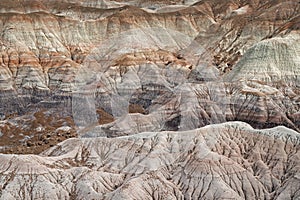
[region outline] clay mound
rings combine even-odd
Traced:
[[[243,57],[237,64],[233,70],[228,74],[226,76],[225,80],[230,81],[234,81],[243,79],[250,80],[256,80],[265,82],[274,83],[279,81],[283,81],[290,84],[299,85],[300,65],[300,41],[298,35],[290,35],[289,37],[279,38],[275,38],[263,41],[256,44],[252,47],[247,50]]]
[[[245,123],[237,122],[232,122],[218,125],[211,125],[200,129],[182,132],[143,133],[126,137],[114,138],[99,138],[69,139],[49,149],[39,156],[31,155],[18,156],[14,155],[0,155],[1,187],[1,199],[28,199],[32,198],[53,199],[137,199],[141,198],[146,199],[225,199],[229,198],[240,199],[300,199],[299,169],[300,171],[299,152],[300,137],[298,133],[283,127],[263,130],[255,130]]]
[[[1,136],[11,144],[12,149],[18,149],[21,140],[28,136],[37,143],[36,130],[31,131],[25,130],[24,123],[18,119],[46,109],[53,115],[60,114],[63,110],[66,114],[57,126],[70,126],[75,131],[77,123],[72,121],[77,113],[82,113],[85,120],[92,122],[93,127],[87,126],[88,131],[94,127],[102,129],[99,134],[113,137],[138,133],[142,131],[191,130],[210,124],[235,120],[244,121],[259,129],[283,125],[299,131],[300,123],[300,94],[298,80],[298,40],[289,39],[299,34],[299,3],[295,1],[279,0],[258,1],[214,0],[195,1],[191,0],[181,2],[165,0],[149,1],[67,0],[62,1],[28,0],[12,1],[2,0],[0,11],[0,31],[2,32],[0,44],[0,102]],[[101,44],[107,47],[102,53],[115,56],[108,59],[104,69],[106,79],[93,83],[91,95],[97,97],[87,104],[75,105],[73,94],[77,91],[75,85],[80,70],[93,53]],[[267,50],[265,55],[266,61],[249,52],[258,47],[259,52]],[[57,127],[42,126],[38,130],[45,128],[44,132],[53,134]],[[92,74],[91,68],[95,67],[99,73],[99,62],[94,66],[90,63],[87,73]],[[130,32],[137,40],[125,40]],[[91,108],[94,119],[90,120],[87,108]],[[129,111],[131,105],[135,105],[137,112]],[[86,136],[98,135],[95,130]],[[25,152],[39,152],[27,148]],[[181,44],[177,44],[184,38],[189,38]],[[78,112],[74,112],[74,105],[79,108]],[[224,83],[223,78],[229,77],[228,82]],[[239,81],[233,77],[239,77],[245,80]],[[86,89],[78,97],[85,96]],[[122,36],[116,43],[113,39]],[[264,71],[256,76],[255,71]],[[272,64],[272,70],[265,67]],[[244,72],[236,73],[242,67]],[[132,44],[128,52],[127,44]],[[55,140],[48,146],[59,142]],[[104,54],[98,54],[100,60]],[[254,56],[252,61],[246,58]],[[280,54],[287,56],[281,59]],[[258,63],[265,64],[261,68]],[[168,73],[174,69],[174,73]],[[99,74],[95,73],[96,79]],[[14,152],[24,152],[20,150]]]

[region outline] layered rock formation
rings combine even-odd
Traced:
[[[238,1],[234,0],[174,1],[162,0],[150,1],[69,0],[57,1],[35,0],[2,0],[0,5],[0,152],[9,154],[0,154],[0,199],[230,199],[300,199],[299,133],[300,129],[300,14],[300,2],[284,0],[272,1]],[[30,153],[40,155],[15,155]]]
[[[121,42],[129,38],[115,39],[111,46],[105,45],[112,53],[108,53],[100,47],[88,57],[88,65],[81,70],[80,74],[77,78],[80,83],[77,92],[82,93],[89,91],[85,99],[75,95],[73,99],[73,114],[76,124],[87,127],[94,126],[97,119],[95,107],[100,106],[115,116],[116,121],[110,124],[98,126],[92,132],[97,135],[115,136],[133,134],[145,131],[178,130],[191,130],[209,124],[219,123],[229,120],[238,120],[245,121],[258,128],[271,127],[278,125],[284,125],[294,129],[299,130],[299,67],[299,35],[291,34],[286,37],[277,37],[259,42],[246,51],[245,55],[237,64],[234,69],[221,77],[216,69],[208,64],[211,60],[207,54],[205,62],[197,54],[204,53],[203,49],[195,49],[195,45],[190,45],[176,54],[166,51],[156,51],[155,46],[163,46],[163,43],[155,43],[153,48],[149,43],[147,37],[142,37],[149,45],[140,45],[152,50],[151,53],[142,49],[133,48],[131,44],[127,46]],[[128,109],[130,103],[142,105],[148,115],[134,114],[129,114]],[[139,39],[129,37],[133,44],[137,44]],[[111,62],[101,58],[109,54]],[[141,37],[143,34],[133,34]],[[93,75],[88,75],[91,70]],[[102,56],[100,52],[106,52]]]
[[[12,116],[19,116],[37,112],[45,108],[58,113],[62,110],[75,120],[75,125],[87,127],[109,122],[127,114],[129,105],[135,105],[150,115],[134,117],[147,123],[141,130],[184,130],[197,128],[207,124],[235,120],[247,121],[256,127],[269,127],[282,124],[299,131],[298,75],[299,51],[298,39],[299,31],[299,3],[292,1],[243,2],[231,1],[206,1],[196,2],[188,1],[180,2],[158,1],[149,3],[137,1],[126,2],[104,1],[69,1],[57,2],[23,0],[14,2],[4,0],[1,4],[1,55],[0,63],[1,115],[6,126],[10,126],[7,120]],[[115,128],[100,134],[115,135],[137,133],[136,126],[142,127],[139,123],[133,122],[129,129]],[[117,109],[113,104],[116,98],[124,98]],[[187,103],[181,102],[182,88],[190,100],[182,98]],[[100,117],[97,110],[101,110],[108,119]],[[90,90],[91,94],[86,97],[82,90]],[[87,84],[88,80],[93,82],[88,88],[81,86]],[[97,75],[95,80],[91,75],[91,69]],[[92,93],[97,99],[88,100]],[[78,115],[78,111],[74,107],[85,111]],[[257,75],[258,82],[251,80]],[[99,80],[102,75],[107,80]],[[80,122],[83,117],[88,122]],[[167,102],[171,102],[169,106],[163,105]],[[172,80],[171,76],[180,78]],[[238,78],[243,77],[242,84]],[[86,70],[87,76],[82,75]],[[136,72],[141,69],[145,72]],[[281,83],[278,79],[286,81]],[[126,89],[128,94],[123,94]],[[161,122],[157,124],[155,119]],[[185,109],[192,106],[190,110]]]
[[[115,138],[100,138],[70,139],[44,152],[40,155],[1,155],[0,171],[1,199],[66,199],[230,199],[300,199],[299,162],[299,144],[300,138],[298,133],[283,127],[263,130],[255,130],[245,123],[235,122],[216,125],[212,125],[191,131],[181,132],[142,133],[137,135]]]

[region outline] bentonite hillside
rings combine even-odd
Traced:
[[[300,0],[155,0],[151,1],[97,0],[0,0],[0,200],[27,199],[248,199],[300,199]]]

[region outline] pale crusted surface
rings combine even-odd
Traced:
[[[300,84],[300,38],[298,34],[292,34],[288,36],[283,38],[274,38],[262,41],[256,44],[248,50],[240,61],[235,67],[233,71],[226,76],[226,80],[231,81],[244,79],[249,80],[254,80],[261,81],[269,83],[282,82],[281,84],[286,83],[292,83],[298,88]]]
[[[148,2],[132,1],[128,2],[102,1],[64,1],[60,2],[37,0],[25,0],[12,2],[3,0],[0,15],[1,24],[0,29],[2,33],[1,37],[0,62],[1,66],[0,89],[4,90],[17,89],[32,89],[71,92],[72,88],[72,81],[79,65],[90,52],[94,48],[102,44],[107,39],[133,29],[139,29],[143,30],[160,28],[156,34],[161,30],[170,30],[179,32],[192,38],[196,38],[196,48],[201,48],[205,50],[202,59],[207,55],[213,55],[213,63],[223,72],[230,70],[249,47],[261,40],[279,35],[284,35],[299,29],[299,4],[293,1],[240,2],[230,0],[222,1],[203,1],[190,5],[191,1],[185,1],[181,4],[189,7],[184,7],[178,11],[172,11],[168,6],[178,7],[181,3],[176,1],[160,1]],[[143,4],[155,5],[160,9],[166,8],[166,13],[151,13],[141,9],[148,6]],[[177,40],[178,35],[170,35],[171,39]],[[117,8],[109,8],[115,4]]]
[[[298,133],[283,127],[263,130],[254,130],[247,124],[239,122],[234,122],[217,125],[211,125],[200,129],[183,132],[142,133],[137,135],[110,139],[104,138],[69,139],[46,151],[41,156],[29,155],[18,156],[14,155],[0,155],[1,187],[1,199],[28,199],[32,198],[53,199],[140,199],[197,199],[201,198],[212,199],[296,199],[300,198],[299,164],[299,146],[300,138]]]
[[[21,118],[30,119],[32,114],[47,111],[48,115],[56,115],[68,120],[63,120],[59,124],[51,122],[50,127],[38,122],[32,127],[36,129],[51,132],[60,126],[83,127],[91,130],[93,126],[98,130],[81,133],[88,136],[99,135],[113,137],[138,133],[142,131],[191,130],[205,125],[235,120],[244,121],[257,128],[264,128],[284,125],[299,131],[300,126],[299,55],[299,3],[294,1],[257,1],[213,0],[196,2],[192,1],[100,1],[73,1],[19,0],[13,1],[1,0],[0,17],[1,44],[0,49],[0,110],[2,139],[9,139],[13,143],[12,148],[21,145],[27,147],[38,142],[32,140],[38,131],[33,131]],[[0,145],[6,148],[11,146]],[[49,120],[45,118],[39,121]]]
[[[47,148],[41,155],[0,155],[0,199],[225,199],[300,199],[299,130],[300,126],[299,53],[299,2],[282,0],[276,1],[195,0],[179,1],[158,0],[152,1],[67,0],[59,1],[37,0],[1,0],[0,7],[0,114],[0,151],[8,153],[38,153]],[[278,127],[270,129],[256,130],[244,122],[219,123],[233,120],[244,121],[257,128]],[[67,139],[76,136],[75,129],[82,138]],[[298,131],[294,131],[278,125],[283,125]]]

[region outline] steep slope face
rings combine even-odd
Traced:
[[[23,122],[14,123],[21,120],[11,118],[23,116],[28,117],[33,113],[46,109],[58,116],[62,111],[68,114],[67,118],[72,117],[72,93],[77,74],[86,56],[95,48],[112,38],[126,31],[146,28],[164,30],[171,30],[182,33],[186,37],[192,38],[197,35],[197,30],[203,26],[207,26],[212,22],[202,14],[194,17],[199,18],[198,23],[191,23],[188,13],[178,13],[180,15],[152,14],[137,8],[120,4],[119,8],[107,8],[88,7],[93,5],[82,5],[85,3],[75,2],[35,1],[2,1],[0,18],[2,35],[1,34],[0,79],[1,98],[0,111],[1,119],[4,119],[1,129],[7,139],[14,134],[15,126],[24,129]],[[17,136],[10,139],[16,145],[26,145],[26,141],[36,135],[35,130],[18,133],[30,136],[22,139],[23,135]],[[41,124],[42,128],[50,132],[59,127],[49,127]],[[107,116],[113,115],[100,107],[96,108]],[[108,117],[100,122],[112,121],[113,117]],[[73,124],[67,121],[61,126],[69,126]],[[11,148],[8,144],[3,150],[7,152]],[[45,133],[38,133],[45,137]],[[39,141],[28,141],[35,143]],[[168,41],[172,40],[173,35]]]
[[[207,60],[199,59],[198,54],[203,53],[203,49],[199,49],[190,45],[176,54],[166,51],[156,51],[156,44],[151,47],[148,37],[142,37],[148,45],[144,44],[140,47],[153,48],[151,52],[145,51],[136,44],[134,49],[131,45],[125,45],[128,38],[135,44],[141,43],[136,38],[126,37],[115,39],[111,45],[105,45],[112,54],[106,53],[105,49],[100,48],[88,57],[90,62],[94,64],[84,68],[87,72],[76,78],[83,85],[79,87],[79,93],[90,92],[84,96],[88,99],[76,96],[73,100],[73,114],[76,124],[89,128],[92,135],[100,135],[109,137],[139,133],[145,131],[180,130],[191,130],[209,124],[219,123],[229,120],[236,120],[245,121],[258,128],[272,127],[278,125],[284,125],[299,131],[299,77],[299,40],[297,34],[292,33],[286,37],[276,37],[259,42],[248,50],[232,71],[226,74],[222,80],[217,70],[209,65],[209,55],[206,55]],[[116,121],[107,125],[97,126],[97,116],[95,109],[98,105],[115,116]],[[128,109],[130,104],[142,105],[145,112],[141,114],[131,114]],[[188,37],[185,41],[182,36],[180,40],[176,40],[175,44],[188,44]],[[87,76],[89,70],[100,76]],[[110,94],[105,97],[101,96],[95,97],[98,92],[102,94]],[[112,61],[101,59],[108,54]],[[158,45],[163,47],[163,42]],[[100,69],[96,66],[104,66]],[[96,126],[93,130],[90,126]],[[175,49],[179,47],[174,45]],[[163,37],[168,41],[167,37]],[[105,52],[102,56],[101,52]],[[87,136],[91,136],[88,132]]]
[[[260,42],[248,49],[242,58],[232,71],[227,75],[225,80],[230,81],[234,81],[242,79],[251,80],[256,80],[275,85],[276,83],[280,82],[293,85],[296,87],[299,87],[300,77],[299,79],[300,71],[300,38],[298,34],[292,34],[288,36],[281,38],[278,37]]]
[[[258,122],[263,124],[268,122],[275,123],[282,123],[299,131],[299,102],[300,66],[300,59],[299,34],[291,34],[290,36],[284,37],[277,37],[260,42],[249,49],[237,64],[233,70],[225,76],[225,80],[232,89],[231,99],[233,112],[238,116],[239,120],[246,120],[251,115]],[[245,102],[245,106],[233,102]],[[253,112],[249,111],[252,107]]]
[[[173,199],[300,199],[300,133],[300,48],[299,44],[300,2],[285,0],[250,1],[230,0],[183,0],[128,1],[118,0],[65,0],[59,1],[37,0],[0,0],[0,152],[15,154],[0,154],[0,199]],[[40,155],[15,155],[32,153]],[[253,128],[274,128],[257,130]],[[236,120],[245,122],[225,122]]]
[[[233,0],[219,1],[156,1],[151,3],[142,1],[55,1],[33,0],[9,1],[5,0],[1,2],[0,19],[1,40],[0,73],[0,102],[1,132],[10,143],[0,150],[4,152],[15,151],[17,145],[23,148],[17,152],[38,152],[55,143],[44,145],[43,138],[50,134],[51,141],[59,141],[70,136],[56,138],[56,129],[69,127],[69,135],[75,136],[75,127],[85,128],[81,135],[102,135],[110,137],[133,134],[143,131],[190,130],[211,124],[234,120],[245,121],[258,128],[272,127],[278,125],[284,125],[299,131],[300,126],[298,77],[285,72],[286,67],[298,71],[299,50],[298,39],[290,41],[292,37],[299,35],[299,4],[294,1],[237,1]],[[258,75],[260,81],[269,76],[268,82],[257,82],[241,74],[255,74],[254,68],[261,69],[257,63],[263,61],[254,55],[266,50],[279,78],[287,81],[283,85],[279,82],[274,83],[273,74],[268,70]],[[44,113],[34,126],[24,125],[27,119],[35,119],[34,113]],[[51,114],[63,118],[59,123],[51,122],[50,126],[43,123]],[[234,78],[225,78],[244,76],[244,81],[240,82]],[[43,148],[35,148],[40,142]],[[255,56],[253,61],[246,59]],[[36,151],[31,148],[40,149]]]
[[[67,7],[68,11],[63,10],[64,7],[62,3],[61,14],[51,10],[55,5],[51,4],[49,9],[41,8],[37,12],[35,9],[27,11],[27,6],[31,5],[30,1],[24,3],[26,11],[15,10],[1,14],[2,28],[2,52],[3,78],[8,84],[1,87],[5,90],[14,89],[20,90],[27,89],[50,90],[53,92],[71,92],[70,88],[66,87],[69,80],[62,78],[66,74],[72,74],[88,53],[96,46],[109,37],[131,29],[142,27],[158,27],[171,29],[191,36],[195,36],[199,28],[199,24],[191,24],[190,20],[185,19],[187,14],[183,13],[179,16],[173,17],[167,15],[151,14],[136,8],[128,6],[117,9],[110,10],[96,9],[97,16],[93,16],[93,12],[92,8],[86,8],[78,5],[74,7]],[[207,21],[204,16],[203,21]],[[11,79],[15,81],[10,82]]]
[[[211,6],[213,15],[216,23],[210,27],[207,31],[203,32],[200,31],[199,35],[196,39],[198,43],[204,46],[213,56],[213,61],[220,71],[225,73],[231,70],[249,47],[258,42],[265,39],[289,34],[292,31],[299,31],[299,3],[295,1],[249,1],[221,1],[216,0],[212,1],[204,1]]]
[[[299,146],[300,138],[298,133],[283,127],[263,130],[255,130],[245,123],[234,122],[217,125],[212,125],[196,130],[181,132],[144,133],[127,137],[113,138],[98,138],[70,139],[46,151],[39,156],[31,155],[0,155],[1,187],[1,199],[28,199],[32,198],[55,199],[140,199],[225,199],[229,198],[240,199],[300,199],[299,162]]]
[[[299,22],[299,4],[293,1],[263,2],[250,3],[230,0],[220,2],[216,1],[202,1],[176,11],[150,13],[134,6],[139,6],[141,2],[133,1],[129,3],[119,2],[121,8],[104,8],[96,5],[104,3],[117,3],[113,1],[91,1],[89,6],[87,1],[68,1],[56,2],[26,0],[14,2],[3,0],[1,11],[2,30],[1,61],[1,90],[16,90],[20,93],[32,89],[55,92],[70,92],[71,88],[68,83],[73,80],[64,78],[65,74],[72,75],[89,52],[111,36],[121,34],[132,29],[145,28],[155,29],[155,28],[171,30],[184,34],[192,38],[198,35],[196,41],[198,48],[202,48],[213,56],[213,61],[223,72],[231,68],[244,52],[248,48],[253,44],[265,38],[287,33],[292,30],[297,30]],[[167,6],[177,2],[157,1],[162,6]]]

